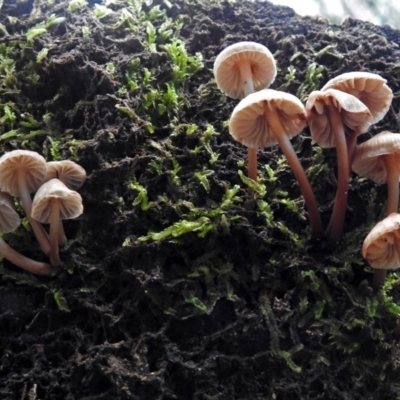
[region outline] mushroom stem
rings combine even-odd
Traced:
[[[57,199],[51,199],[50,216],[50,262],[53,267],[58,266],[60,262],[59,253],[59,240],[58,242],[59,234],[60,212],[60,201]]]
[[[380,289],[384,284],[386,278],[387,272],[385,269],[374,269],[373,286],[373,288],[376,292],[380,290]]]
[[[342,119],[338,110],[332,106],[328,106],[328,112],[332,130],[335,138],[337,155],[338,173],[338,184],[333,209],[326,233],[330,245],[335,245],[342,235],[347,206],[347,200],[349,180],[349,159],[343,125]]]
[[[31,217],[32,200],[26,186],[25,174],[21,170],[18,174],[18,184],[21,200],[21,202],[27,216],[29,222],[32,228],[42,250],[44,254],[48,255],[50,251],[49,239],[47,233],[42,225]]]
[[[9,246],[0,236],[0,253],[8,260],[12,263],[21,268],[32,273],[40,275],[51,275],[52,269],[50,265],[46,263],[35,261],[22,255]]]
[[[240,71],[240,75],[243,81],[244,88],[244,92],[245,96],[247,96],[255,91],[254,86],[253,79],[253,75],[250,64],[246,59],[238,64]],[[257,182],[257,148],[248,148],[248,177],[253,180]]]
[[[350,137],[347,137],[346,140],[348,156],[349,176],[351,173],[351,168],[355,150],[356,150],[357,144],[357,136],[355,135],[350,135]]]
[[[253,180],[257,182],[257,172],[258,168],[257,167],[257,148],[254,148],[248,147],[248,177]]]
[[[388,196],[386,216],[387,216],[394,212],[394,213],[398,213],[399,199],[399,173],[398,169],[396,165],[395,156],[392,154],[386,154],[383,158],[387,173]]]
[[[317,203],[310,184],[302,166],[297,156],[289,139],[286,134],[276,134],[275,137],[291,168],[297,180],[305,201],[308,210],[311,226],[313,236],[320,236],[322,233],[322,225]],[[280,121],[276,116],[276,113],[271,112],[266,115],[267,120],[272,132],[283,132],[285,131]]]
[[[253,71],[252,73],[250,62],[246,60],[242,60],[238,65],[240,70],[240,75],[242,79],[244,87],[244,92],[245,96],[247,96],[255,91],[254,87],[253,76]]]

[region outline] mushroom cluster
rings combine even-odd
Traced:
[[[267,88],[273,83],[277,73],[275,59],[267,48],[260,44],[252,42],[239,42],[228,47],[219,54],[214,63],[214,74],[218,87],[230,97],[242,99],[233,111],[229,125],[229,131],[233,138],[248,147],[248,175],[250,179],[257,181],[257,148],[262,147],[268,147],[278,144],[286,157],[303,193],[309,214],[313,235],[317,236],[322,233],[322,224],[316,200],[309,181],[289,139],[299,134],[307,124],[307,115],[304,106],[299,99],[290,94]]]
[[[49,275],[52,271],[52,267],[56,267],[59,263],[59,246],[67,243],[62,223],[63,219],[75,218],[83,213],[82,197],[76,191],[84,184],[86,177],[86,172],[80,165],[68,160],[47,163],[42,156],[35,152],[26,150],[14,150],[3,155],[0,159],[0,233],[6,233],[14,231],[20,224],[21,220],[15,209],[12,196],[20,198],[22,206],[43,253],[50,258],[50,264],[35,261],[20,254],[10,247],[4,240],[0,237],[0,253],[13,264],[30,272],[41,275]],[[50,235],[44,228],[43,223],[50,223]],[[36,193],[32,202],[31,193]]]
[[[314,142],[323,148],[336,147],[338,184],[330,220],[325,234],[330,245],[334,246],[342,236],[347,206],[348,189],[351,171],[371,179],[378,184],[387,183],[388,189],[387,218],[376,226],[365,240],[363,251],[364,256],[376,270],[374,284],[377,289],[384,283],[386,269],[400,268],[400,214],[398,214],[400,169],[400,134],[384,132],[357,146],[357,138],[385,116],[390,107],[393,95],[385,79],[376,74],[368,72],[348,72],[333,78],[320,89],[310,94],[305,106],[294,95],[269,89],[276,76],[276,63],[270,51],[260,44],[251,42],[239,42],[228,47],[217,56],[214,65],[214,74],[217,85],[227,96],[241,99],[233,111],[229,123],[229,132],[233,138],[248,147],[248,177],[257,181],[257,148],[278,145],[286,157],[302,191],[309,214],[312,232],[316,237],[323,232],[317,202],[307,177],[289,139],[297,135],[308,125]]]

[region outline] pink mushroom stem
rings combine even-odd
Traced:
[[[50,251],[49,239],[47,233],[42,225],[31,217],[32,201],[28,190],[26,186],[26,181],[24,173],[20,172],[18,175],[18,185],[20,193],[21,202],[31,226],[42,250],[44,254],[48,255]]]
[[[60,262],[59,253],[59,234],[60,212],[60,202],[56,199],[51,199],[50,222],[50,262],[53,267],[58,266]]]
[[[388,195],[387,208],[386,214],[387,216],[393,213],[397,213],[399,204],[399,172],[395,160],[395,155],[390,154],[383,156],[383,160],[386,168],[387,174]]]
[[[257,173],[258,169],[257,164],[257,148],[254,148],[248,147],[248,177],[253,180],[257,182]]]
[[[255,91],[254,86],[253,78],[253,74],[250,63],[246,60],[239,63],[240,74],[243,81],[244,88],[244,92],[245,96],[247,96]],[[258,148],[252,148],[248,147],[248,177],[253,180],[257,181],[258,170],[257,163],[257,154]]]
[[[35,261],[22,255],[9,246],[0,236],[0,253],[8,260],[12,263],[21,268],[32,273],[40,275],[47,275],[51,274],[52,270],[51,266],[46,263]]]
[[[308,179],[300,162],[287,135],[284,133],[284,129],[281,123],[274,113],[272,113],[267,115],[268,122],[282,151],[287,159],[288,163],[292,170],[297,180],[305,201],[309,215],[313,236],[320,236],[322,233],[322,224],[315,196]]]
[[[347,146],[342,119],[337,109],[331,106],[328,106],[328,110],[331,126],[335,139],[337,155],[338,173],[338,184],[333,209],[326,233],[330,245],[335,245],[342,235],[347,207],[347,202],[349,179],[349,162]]]

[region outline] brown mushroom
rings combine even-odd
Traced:
[[[267,88],[274,80],[277,72],[275,60],[270,51],[264,46],[258,43],[253,42],[243,41],[231,45],[224,49],[217,57],[215,61],[213,70],[216,82],[220,90],[230,97],[242,99],[249,94],[259,90]]]
[[[0,253],[8,260],[15,265],[27,271],[40,275],[48,275],[51,273],[52,269],[50,265],[46,263],[35,261],[20,254],[8,245],[0,235]],[[0,192],[0,233],[2,234],[12,232],[17,229],[20,224],[20,218],[15,210],[13,201],[10,195],[4,192]]]
[[[373,285],[376,290],[380,288],[384,283],[387,270],[394,270],[400,268],[400,214],[396,213],[391,213],[391,214],[375,225],[365,239],[363,244],[362,251],[363,256],[374,270],[374,283]]]
[[[306,114],[304,106],[299,99],[290,94],[269,89],[266,89],[246,96],[234,109],[229,124],[230,134],[239,142],[249,147],[269,147],[278,144],[285,155],[303,193],[309,214],[313,235],[319,235],[322,230],[320,215],[313,191],[297,156],[291,144],[289,139],[299,134],[306,125]]]
[[[44,181],[46,182],[52,179],[56,178],[63,182],[64,184],[72,190],[78,190],[84,183],[86,179],[86,172],[81,166],[74,162],[70,160],[63,160],[59,161],[51,161],[46,163],[46,173]]]
[[[71,190],[63,183],[57,179],[53,179],[43,184],[36,193],[32,205],[32,217],[42,223],[50,223],[50,262],[52,266],[56,266],[60,263],[59,254],[59,232],[60,220],[75,218],[83,213],[82,199],[79,193]]]
[[[327,231],[327,235],[332,246],[338,241],[342,234],[347,206],[347,197],[350,165],[349,167],[348,143],[362,133],[367,132],[372,120],[372,115],[366,106],[354,96],[338,90],[332,89],[328,89],[324,91],[315,91],[311,93],[306,104],[308,122],[313,140],[323,148],[330,147],[336,147],[338,168],[338,185],[333,209]]]
[[[352,95],[356,97],[367,106],[372,116],[371,124],[374,124],[381,120],[385,115],[390,107],[393,96],[392,90],[387,85],[387,80],[376,74],[368,72],[362,72],[350,72],[342,74],[328,81],[321,90],[336,89]],[[354,151],[356,147],[356,139],[354,136],[351,141],[348,142],[348,149],[350,164],[351,164]]]
[[[387,183],[388,189],[388,199],[386,213],[388,215],[395,212],[398,212],[399,202],[400,159],[400,134],[385,131],[376,135],[358,146],[355,152],[352,168],[354,172],[361,176],[366,177],[378,184]]]
[[[48,256],[50,248],[48,236],[42,225],[36,221],[31,216],[32,200],[29,193],[35,192],[39,187],[43,183],[46,171],[46,162],[44,158],[36,152],[25,150],[15,150],[3,155],[0,159],[0,189],[10,194],[21,198],[21,202],[37,239],[43,252]]]
[[[217,85],[226,95],[232,98],[242,98],[256,91],[269,87],[276,77],[277,70],[275,60],[270,51],[264,46],[259,43],[244,41],[229,46],[222,51],[217,57],[215,61],[213,70]],[[255,181],[257,180],[257,148],[252,147],[248,147],[248,176]]]

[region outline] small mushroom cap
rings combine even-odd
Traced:
[[[68,187],[73,190],[78,190],[82,186],[86,179],[86,171],[79,165],[72,161],[68,160],[63,160],[61,161],[52,161],[46,163],[46,171],[45,182],[50,180],[56,178],[60,180]]]
[[[19,191],[17,175],[19,170],[24,170],[26,174],[26,182],[29,193],[35,192],[40,186],[43,183],[46,171],[46,162],[44,158],[36,152],[25,150],[15,150],[3,155],[0,159],[0,189],[11,194],[13,196],[19,196]]]
[[[213,71],[219,89],[231,98],[242,98],[245,96],[243,88],[243,80],[240,73],[239,63],[247,60],[250,64],[253,76],[254,89],[257,91],[266,88],[274,81],[277,72],[275,59],[270,51],[264,46],[258,43],[253,42],[243,41],[231,45],[224,49],[217,57],[214,63]]]
[[[270,89],[265,89],[249,95],[239,102],[233,111],[229,124],[229,131],[234,139],[248,147],[256,148],[263,147],[268,147],[278,144],[274,134],[268,123],[268,119],[273,115],[278,117],[285,132],[278,132],[275,134],[285,134],[290,138],[294,137],[302,131],[307,124],[305,108],[299,99],[291,94]]]
[[[345,132],[347,136],[352,135],[359,135],[366,132],[372,123],[372,116],[367,106],[354,96],[336,89],[328,89],[324,91],[315,91],[311,93],[307,102],[306,107],[308,114],[308,122],[313,140],[320,146],[324,148],[332,147],[336,147],[335,137],[331,129],[331,125],[326,107],[331,106],[335,107],[341,115]]]
[[[397,250],[400,246],[398,245],[400,240],[400,214],[392,213],[387,217],[376,224],[367,236],[364,241],[362,249],[362,255],[368,262],[372,268],[392,270],[400,268],[400,255]]]
[[[15,231],[21,223],[21,220],[18,214],[15,210],[14,203],[12,197],[8,193],[4,192],[0,192],[0,233],[7,233]]]
[[[58,199],[61,203],[60,210],[60,219],[70,219],[75,218],[82,214],[83,210],[82,199],[79,193],[71,190],[63,183],[58,179],[51,179],[51,180],[43,184],[36,193],[32,205],[32,218],[42,223],[49,223],[50,221],[51,202]]]
[[[399,170],[400,172],[400,134],[384,131],[359,145],[356,149],[354,154],[352,166],[353,171],[359,175],[370,179],[378,184],[383,184],[387,182],[387,172],[383,158],[386,155],[390,154],[394,155]]]
[[[371,123],[374,124],[382,119],[385,115],[390,107],[393,96],[392,90],[386,85],[387,80],[376,74],[368,72],[350,72],[339,75],[327,82],[321,90],[324,91],[328,89],[337,89],[353,95],[363,102],[369,109],[372,115],[372,119]]]

